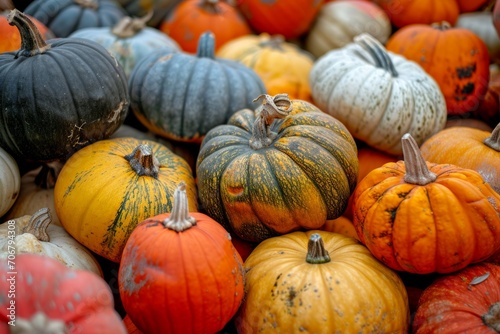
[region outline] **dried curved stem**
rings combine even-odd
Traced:
[[[382,44],[376,39],[367,33],[364,33],[359,35],[354,38],[354,42],[360,46],[371,55],[372,59],[374,60],[375,66],[383,69],[389,72],[393,77],[397,77],[398,73],[388,53]]]
[[[7,18],[10,25],[15,26],[18,28],[21,38],[21,46],[20,50],[16,53],[15,58],[17,58],[20,56],[29,57],[46,52],[50,48],[50,44],[47,44],[44,40],[38,29],[32,21],[23,13],[16,9],[13,9],[9,14]]]
[[[408,134],[403,135],[402,140],[403,157],[405,164],[405,168],[406,172],[404,177],[404,181],[411,184],[422,185],[422,186],[432,182],[436,180],[436,175],[429,170],[425,161],[422,155],[417,143],[411,135],[407,133]]]
[[[51,216],[50,210],[46,207],[40,209],[32,215],[27,225],[23,228],[22,233],[28,233],[34,235],[39,241],[49,242],[50,238],[46,230],[52,221]]]
[[[111,32],[116,36],[120,38],[128,38],[134,36],[144,29],[147,25],[147,22],[151,19],[153,15],[153,10],[144,16],[140,18],[134,18],[127,16],[123,17],[112,29]]]
[[[129,162],[132,169],[140,176],[150,176],[158,179],[159,163],[154,154],[150,146],[145,144],[142,144],[135,148],[133,152],[125,156],[125,159]]]
[[[306,262],[313,264],[319,264],[326,263],[331,261],[328,251],[325,249],[323,240],[319,233],[315,233],[310,236],[308,243],[308,247],[306,259]]]
[[[174,192],[173,207],[169,217],[163,221],[164,227],[173,230],[177,232],[181,232],[186,230],[197,224],[196,223],[196,219],[189,214],[188,198],[186,192],[186,185],[184,181],[182,181],[178,186]]]
[[[483,143],[492,149],[497,151],[500,152],[500,122],[493,130],[490,136],[491,137],[486,138]]]

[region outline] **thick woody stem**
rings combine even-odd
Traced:
[[[25,14],[14,8],[9,14],[7,18],[9,24],[18,28],[21,38],[21,46],[20,50],[16,53],[15,58],[17,58],[20,56],[28,57],[43,53],[47,51],[51,46],[45,42],[37,27],[35,25]]]
[[[490,136],[484,140],[484,144],[496,151],[500,152],[500,122],[493,130]]]
[[[43,189],[54,189],[57,178],[62,168],[63,164],[59,161],[52,161],[54,162],[45,163],[42,165],[40,170],[35,177],[34,181],[37,186]]]
[[[164,227],[179,232],[185,231],[195,225],[196,225],[196,219],[189,214],[188,198],[186,192],[186,185],[184,181],[181,182],[174,192],[173,207],[169,217],[163,221]]]
[[[388,53],[382,44],[376,39],[367,33],[362,33],[354,38],[354,42],[356,43],[369,53],[373,60],[374,60],[375,66],[383,69],[389,72],[393,77],[397,77],[398,73]]]
[[[484,323],[485,324],[492,329],[498,333],[500,333],[500,302],[496,302],[495,304],[491,305],[487,313],[482,316],[482,319]]]
[[[50,238],[46,230],[51,222],[52,223],[50,210],[47,208],[42,208],[34,213],[31,217],[27,225],[23,228],[22,233],[28,233],[34,235],[39,241],[49,242]]]
[[[323,240],[319,233],[315,233],[310,236],[308,243],[308,247],[306,259],[306,262],[313,264],[319,264],[326,263],[331,261],[328,251],[325,249]]]
[[[159,169],[159,163],[154,155],[152,150],[150,146],[146,144],[142,144],[135,148],[133,152],[125,156],[125,159],[129,162],[132,169],[140,176],[150,176],[156,178],[158,177]]]
[[[432,182],[436,180],[436,175],[429,170],[425,161],[417,144],[414,139],[409,133],[403,135],[402,140],[403,157],[405,164],[405,168],[406,172],[404,177],[404,181],[411,184],[422,185],[422,186]]]
[[[146,27],[147,23],[153,16],[153,11],[150,11],[148,14],[141,18],[134,18],[126,16],[121,19],[113,28],[111,32],[116,36],[120,38],[126,38],[133,37],[141,31]]]

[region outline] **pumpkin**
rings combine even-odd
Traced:
[[[77,30],[68,37],[73,38],[82,38],[94,41],[105,47],[118,61],[124,70],[126,76],[129,77],[136,64],[153,51],[159,48],[166,48],[175,51],[179,51],[180,47],[173,39],[154,28],[147,27],[146,22],[151,18],[151,14],[140,18],[133,18],[126,16],[121,19],[115,26],[111,27],[86,28]]]
[[[421,153],[425,160],[440,164],[453,164],[463,168],[471,169],[477,171],[482,177],[496,192],[500,194],[500,122],[493,131],[487,131],[466,127],[456,127],[445,129],[439,132],[425,141],[421,147]]]
[[[123,317],[123,322],[127,330],[127,333],[130,334],[141,334],[143,333],[139,330],[137,328],[130,319],[131,318],[127,315],[125,315],[124,319]]]
[[[300,228],[316,229],[322,226],[327,219],[335,219],[344,212],[350,195],[356,184],[358,168],[356,143],[342,123],[322,111],[312,104],[301,100],[290,100],[285,93],[273,96],[261,95],[255,99],[263,102],[256,110],[244,109],[234,114],[227,123],[211,130],[202,142],[197,161],[198,196],[207,214],[246,241],[259,242],[274,235],[287,233]]]
[[[334,233],[338,233],[343,235],[349,237],[359,240],[359,238],[352,222],[347,216],[341,216],[337,218],[332,220],[327,220],[326,223],[319,229],[326,231]]]
[[[336,1],[327,3],[323,5],[308,33],[305,42],[305,49],[312,53],[314,56],[319,57],[331,50],[340,48],[345,46],[353,41],[354,37],[362,33],[369,33],[384,45],[392,33],[391,23],[386,13],[377,4],[367,1],[357,0],[355,1]]]
[[[295,44],[287,42],[279,35],[272,36],[266,33],[258,35],[247,35],[232,40],[223,45],[217,52],[218,57],[235,60],[253,69],[259,76],[262,80],[269,95],[274,95],[282,93],[287,93],[291,99],[300,99],[312,102],[309,84],[309,74],[314,62],[313,56],[302,49]]]
[[[330,51],[315,62],[310,74],[310,84],[314,103],[322,110],[328,113],[343,123],[354,137],[374,148],[392,155],[402,154],[400,137],[409,131],[419,143],[445,127],[447,113],[445,100],[436,82],[417,64],[398,55],[386,51],[376,39],[367,34],[361,34],[355,38],[355,41],[342,48]]]
[[[118,138],[99,141],[80,150],[65,163],[56,182],[54,190],[54,199],[56,211],[62,225],[75,239],[94,252],[114,262],[119,262],[125,244],[132,231],[140,221],[160,213],[169,212],[172,208],[173,192],[180,181],[186,181],[190,202],[190,209],[194,211],[197,207],[196,190],[193,176],[187,162],[162,145],[154,141],[129,138]]]
[[[500,329],[499,319],[500,315],[500,266],[488,263],[482,263],[470,266],[456,273],[437,278],[429,287],[425,289],[419,301],[418,308],[413,321],[412,328],[414,334],[438,333],[448,334],[455,333],[497,333]]]
[[[307,332],[312,333],[407,333],[409,328],[409,314],[408,301],[404,285],[398,275],[375,259],[365,247],[352,238],[346,237],[340,234],[317,230],[304,232],[299,231],[268,239],[259,244],[243,264],[246,270],[245,291],[245,299],[235,319],[236,326],[238,333],[274,332],[289,333]]]
[[[60,162],[55,161],[55,162],[48,163],[34,169],[24,174],[20,180],[21,185],[19,195],[13,206],[11,208],[5,215],[4,219],[7,220],[27,215],[32,215],[40,209],[46,207],[52,212],[55,213],[54,200],[54,188],[57,177],[62,166]],[[53,225],[61,226],[58,217],[54,213],[51,220]]]
[[[117,0],[117,1],[125,10],[130,16],[137,17],[141,17],[151,12],[153,13],[151,20],[149,20],[147,24],[152,27],[158,27],[161,22],[167,15],[181,0]]]
[[[33,161],[43,161],[64,160],[80,148],[91,143],[108,137],[122,124],[128,110],[129,102],[128,88],[126,78],[121,67],[105,48],[94,42],[81,39],[59,38],[46,43],[27,16],[17,10],[12,10],[8,20],[19,29],[22,37],[22,48],[17,52],[8,52],[0,54],[0,116],[3,120],[0,124],[0,145],[15,157]]]
[[[209,31],[215,36],[215,49],[216,51],[227,42],[239,37],[249,34],[252,32],[248,24],[237,8],[223,1],[217,0],[185,0],[176,5],[159,26],[159,29],[176,41],[185,52],[190,53],[197,53],[198,41],[202,34]]]
[[[372,0],[377,4],[386,12],[394,26],[400,28],[412,24],[431,24],[437,22],[446,21],[453,25],[455,24],[460,12],[459,6],[456,0],[439,0],[438,2],[434,0]]]
[[[252,99],[259,94],[266,92],[264,84],[258,75],[252,69],[235,61],[215,57],[215,39],[212,33],[208,32],[200,36],[197,55],[192,55],[184,52],[168,53],[161,50],[152,53],[137,65],[129,78],[129,87],[131,99],[131,108],[138,120],[152,132],[160,136],[177,141],[200,143],[207,132],[214,127],[225,123],[238,110],[252,106]]]
[[[488,85],[488,89],[486,94],[484,98],[481,102],[478,108],[471,113],[471,117],[477,118],[485,122],[493,129],[500,121],[500,98],[499,100],[500,92],[500,69],[498,65],[492,63],[490,66],[490,79]]]
[[[92,27],[112,27],[123,17],[127,15],[125,11],[115,0],[34,0],[25,8],[24,13],[37,19],[53,32],[56,37],[67,37],[72,33],[80,29]]]
[[[19,50],[21,46],[21,36],[17,28],[9,24],[7,17],[7,11],[2,12],[0,8],[0,53],[4,52],[15,51]],[[55,37],[53,33],[44,25],[39,21],[31,16],[30,19],[36,26],[40,32],[43,39],[47,40]]]
[[[95,333],[96,329],[103,333],[127,334],[126,330],[120,317],[113,307],[113,296],[109,287],[104,280],[93,272],[68,268],[56,260],[46,256],[31,254],[18,254],[15,258],[15,269],[12,268],[12,261],[5,259],[0,259],[0,333],[11,333],[12,323],[19,333]],[[11,292],[13,285],[16,292]]]
[[[489,11],[483,11],[481,12],[469,12],[461,14],[456,22],[455,27],[467,29],[476,34],[485,44],[488,50],[490,60],[498,62],[500,59],[500,39],[492,22],[493,13]]]
[[[403,144],[404,160],[387,164],[370,172],[357,186],[353,194],[353,222],[361,242],[366,245],[373,255],[389,267],[395,270],[419,274],[455,272],[473,263],[483,261],[500,249],[500,196],[483,179],[476,171],[449,164],[438,164],[425,161],[415,141],[410,134],[405,134],[401,140]]]
[[[0,217],[2,216],[13,206],[19,195],[21,184],[21,178],[19,169],[17,163],[12,156],[8,153],[0,146]]]
[[[102,277],[103,274],[99,264],[91,253],[68,234],[62,227],[51,224],[52,222],[53,213],[47,208],[41,208],[32,215],[28,215],[17,217],[0,225],[0,257],[8,257],[10,251],[15,244],[16,254],[30,253],[42,255],[50,257],[60,262],[69,268],[90,271]]]
[[[496,31],[497,31],[497,33],[500,37],[500,2],[499,0],[495,0],[495,2],[493,8],[493,14],[492,21]]]
[[[458,127],[466,127],[478,129],[491,132],[493,129],[485,122],[479,119],[473,118],[459,118],[461,117],[455,118],[451,117],[449,118],[448,118],[446,123],[445,128]]]
[[[261,33],[265,32],[271,35],[281,35],[288,39],[298,38],[306,34],[317,15],[325,0],[296,0],[292,1],[286,0],[264,1],[258,0],[239,0],[237,3],[238,8],[246,19],[254,31]]]
[[[404,27],[391,36],[386,46],[388,50],[401,55],[408,59],[416,62],[423,67],[426,72],[436,80],[445,98],[449,115],[460,115],[477,109],[480,102],[484,97],[488,88],[490,59],[486,45],[475,33],[467,29],[451,27],[448,23],[444,22],[439,24],[427,25],[412,25]]]
[[[119,278],[120,295],[127,314],[140,331],[147,333],[215,333],[223,329],[239,308],[244,295],[244,281],[243,262],[233,245],[229,234],[222,226],[207,215],[189,210],[189,202],[185,183],[181,182],[175,190],[174,195],[172,212],[158,215],[142,221],[133,232],[128,240],[120,263]],[[158,252],[159,245],[164,250]]]
[[[487,6],[489,1],[491,0],[456,0],[459,6],[460,12],[463,13],[475,12],[479,10],[483,7]]]

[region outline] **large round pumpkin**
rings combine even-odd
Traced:
[[[59,174],[54,191],[55,208],[60,221],[64,228],[78,241],[94,252],[114,262],[119,262],[124,247],[129,236],[140,221],[158,214],[168,212],[172,209],[173,192],[180,181],[186,181],[191,210],[196,212],[197,206],[196,189],[191,170],[186,161],[174,154],[164,146],[153,141],[130,138],[118,138],[99,141],[80,150],[67,161]]]
[[[496,192],[500,194],[500,122],[492,132],[466,127],[454,127],[442,130],[425,141],[421,147],[422,156],[428,161],[440,164],[453,164],[465,168],[476,170],[483,178]]]
[[[385,50],[382,44],[368,34],[363,34],[356,37],[354,42],[342,48],[330,51],[316,61],[311,71],[310,78],[311,89],[314,102],[319,108],[333,116],[343,123],[354,137],[381,151],[394,155],[402,154],[400,138],[407,132],[411,133],[419,144],[445,126],[447,113],[445,100],[437,84],[430,75],[414,62]]]
[[[181,333],[216,333],[222,330],[237,311],[244,296],[244,279],[243,262],[233,245],[229,234],[220,224],[205,214],[190,211],[185,183],[181,182],[174,192],[172,213],[163,213],[142,221],[133,232],[128,240],[121,259],[118,279],[121,299],[127,314],[140,331],[148,334]]]
[[[462,114],[476,110],[487,91],[489,79],[489,68],[490,60],[488,50],[485,43],[473,32],[464,28],[451,27],[448,23],[444,22],[439,24],[427,25],[409,25],[399,30],[391,36],[386,45],[387,49],[417,63],[436,80],[445,98],[448,112],[451,115]]]
[[[202,143],[197,162],[197,179],[201,204],[209,215],[245,240],[258,242],[277,234],[287,233],[300,228],[313,229],[321,227],[327,219],[337,218],[344,212],[350,195],[356,184],[358,168],[357,149],[354,140],[342,123],[320,110],[312,104],[301,100],[289,100],[286,95],[266,96],[256,98],[263,103],[257,110],[244,109],[233,115],[227,124],[216,127],[209,132]]]
[[[94,42],[81,39],[59,38],[46,43],[28,17],[17,10],[12,10],[8,20],[18,28],[22,37],[22,46],[19,51],[0,54],[0,141],[0,145],[16,157],[36,161],[48,161],[67,158],[77,150],[97,140],[107,138],[122,124],[128,110],[129,100],[126,77],[120,65],[105,48]]]
[[[253,97],[266,92],[265,86],[259,76],[250,68],[233,60],[215,58],[215,39],[213,33],[207,32],[200,37],[197,54],[193,55],[183,52],[167,53],[161,50],[152,53],[135,67],[129,80],[129,87],[131,99],[131,109],[143,125],[156,134],[173,140],[180,141],[201,143],[203,137],[209,130],[218,125],[224,124],[232,114],[241,109],[251,107]]]
[[[258,245],[244,263],[246,273],[245,288],[246,294],[244,302],[235,319],[237,331],[242,334],[265,333],[407,333],[410,319],[407,295],[403,283],[397,274],[376,260],[365,247],[352,238],[340,234],[323,231],[293,232],[268,239]]]
[[[436,273],[450,273],[464,268],[470,264],[480,262],[488,258],[500,249],[500,196],[483,179],[476,171],[449,164],[440,164],[425,162],[416,143],[410,135],[406,134],[402,139],[404,154],[404,161],[389,163],[370,172],[358,185],[353,195],[353,221],[360,239],[365,244],[375,257],[391,268],[397,270],[421,274]]]
[[[269,95],[274,95],[282,93],[287,93],[291,99],[300,99],[312,102],[309,81],[309,74],[314,62],[313,56],[296,45],[285,41],[282,36],[278,35],[272,36],[266,33],[258,35],[248,35],[237,38],[223,45],[217,52],[218,57],[235,60],[253,69],[260,77],[264,83]]]
[[[440,277],[425,289],[419,300],[412,326],[412,334],[429,334],[440,333],[444,334],[465,333],[487,334],[498,333],[500,329],[500,267],[494,264],[483,263],[470,266],[456,273]]]

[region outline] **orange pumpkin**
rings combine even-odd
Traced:
[[[462,114],[476,110],[486,94],[488,88],[490,59],[487,47],[483,41],[473,32],[464,28],[453,28],[447,21],[439,24],[425,25],[420,24],[407,26],[399,30],[391,36],[386,45],[387,50],[394,52],[416,62],[423,67],[425,71],[433,77],[438,84],[446,100],[448,115],[455,115]]]
[[[500,194],[500,122],[492,132],[472,128],[462,127],[455,127],[442,130],[425,141],[421,147],[421,151],[424,159],[431,162],[443,164],[447,163],[474,170],[481,174],[483,178],[496,192]]]
[[[342,235],[353,238],[359,240],[356,230],[351,220],[345,216],[341,216],[337,218],[332,220],[327,220],[326,223],[319,229],[325,231],[342,234]]]
[[[472,263],[483,261],[500,249],[500,196],[483,179],[478,172],[453,165],[432,163],[424,161],[415,140],[407,133],[402,138],[404,161],[389,163],[372,171],[356,187],[353,196],[354,225],[361,242],[365,244],[374,256],[391,268],[396,270],[422,274],[433,273],[450,273],[461,269]]]
[[[0,53],[14,51],[19,50],[21,46],[21,36],[17,27],[9,24],[7,17],[8,12],[4,11],[5,12],[0,12]],[[46,26],[36,19],[28,15],[29,18],[38,29],[42,37],[46,40],[50,39],[55,37],[53,33]]]
[[[461,13],[472,12],[474,12],[480,9],[488,4],[489,0],[456,0],[458,4]]]
[[[161,333],[215,333],[221,330],[235,314],[241,304],[244,294],[243,261],[233,245],[228,232],[216,221],[201,213],[189,212],[185,183],[181,182],[175,191],[172,212],[158,215],[147,219],[139,224],[128,239],[121,259],[118,278],[120,295],[125,309],[130,318],[140,331],[150,334]]]
[[[178,43],[185,52],[192,53],[196,52],[200,36],[207,31],[211,31],[214,34],[216,42],[215,50],[227,42],[235,38],[251,33],[251,30],[246,21],[236,8],[223,1],[215,0],[186,0],[179,3],[165,19],[160,25],[159,29],[168,35]]]
[[[460,13],[458,4],[456,0],[376,0],[372,0],[377,4],[387,13],[393,25],[399,28],[412,24],[431,24],[435,22],[447,21],[453,25],[456,21]]]

